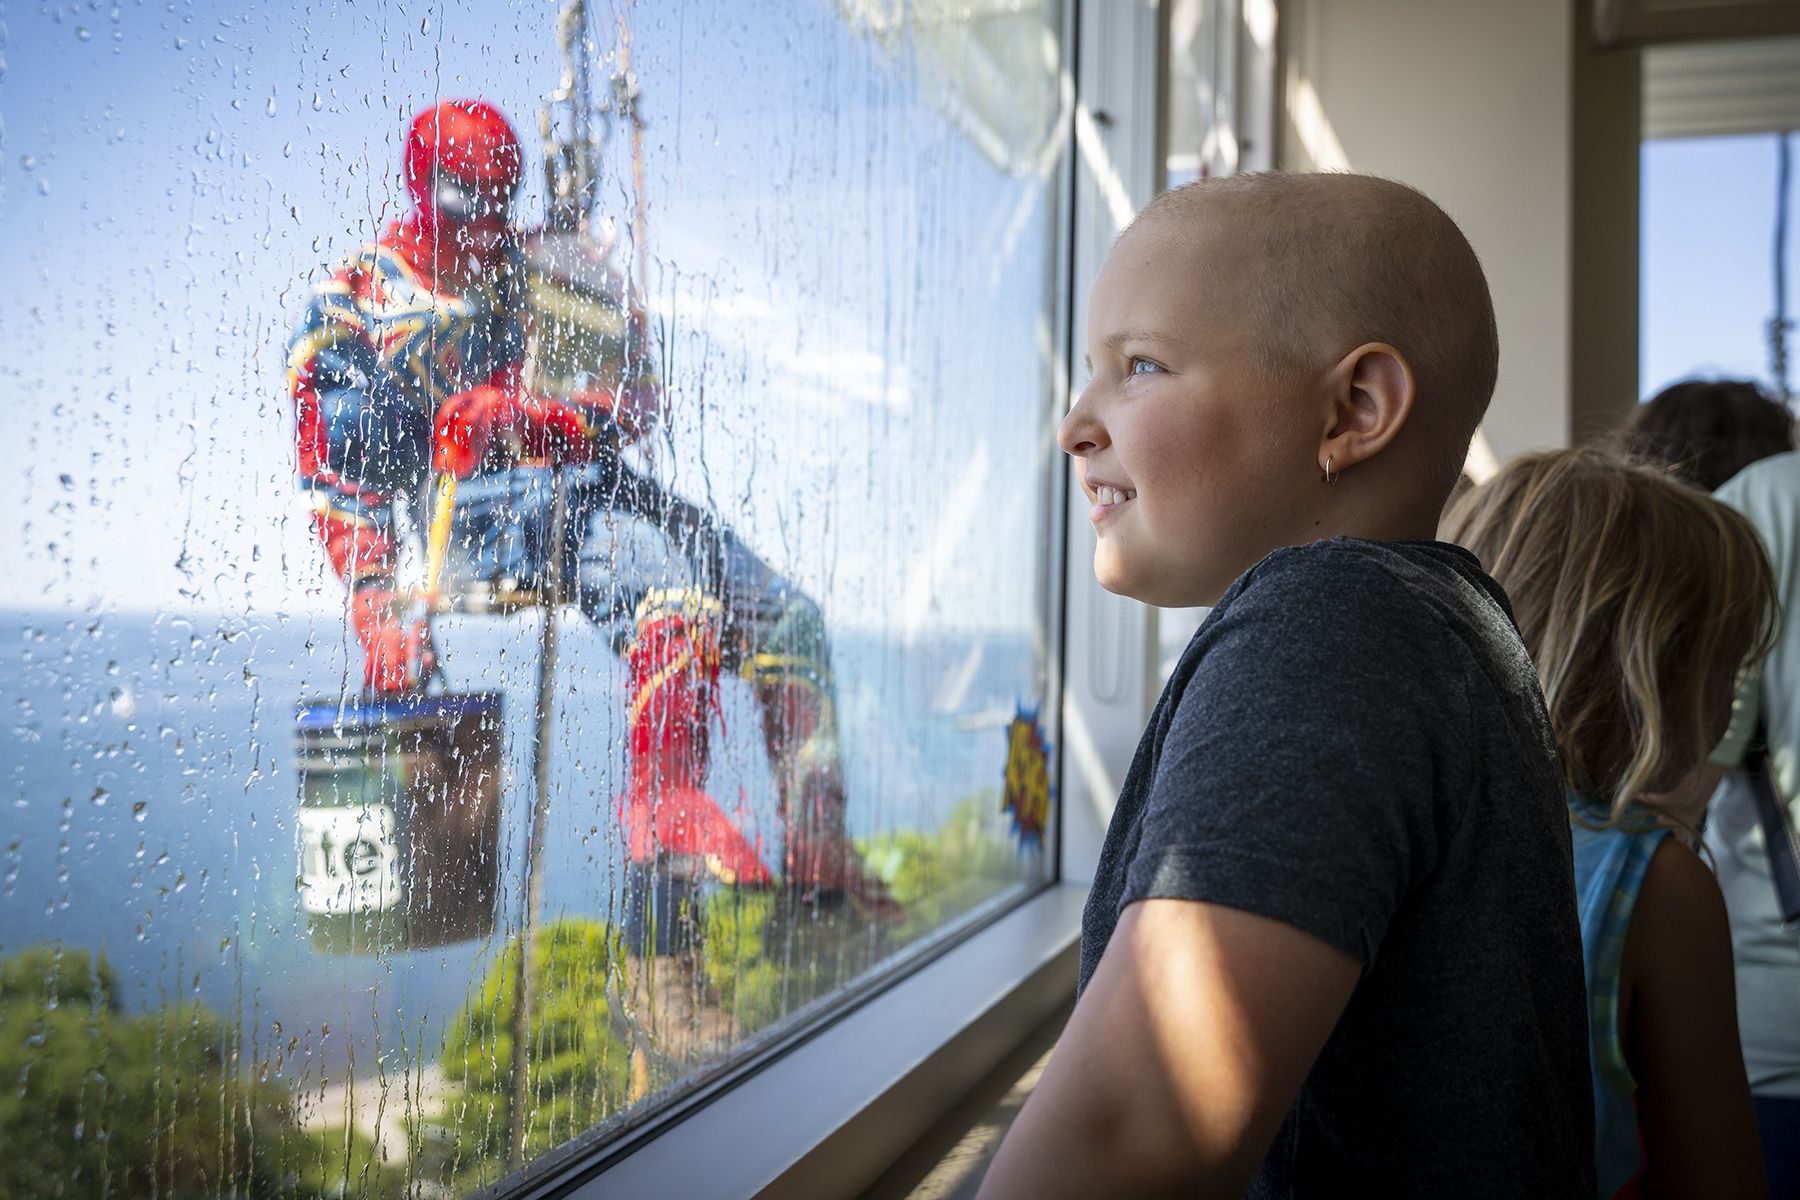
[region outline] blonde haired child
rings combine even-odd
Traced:
[[[1735,672],[1767,650],[1775,604],[1771,570],[1755,532],[1739,514],[1657,472],[1590,449],[1526,455],[1459,499],[1446,518],[1444,536],[1472,550],[1506,591],[1541,679],[1568,790],[1589,1001],[1598,1195],[1760,1196],[1764,1193],[1755,1120],[1739,1048],[1729,932],[1719,886],[1691,847],[1719,771],[1705,762],[1728,723]]]

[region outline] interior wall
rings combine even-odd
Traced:
[[[1434,0],[1288,0],[1279,7],[1283,61],[1279,164],[1286,169],[1351,169],[1395,178],[1419,188],[1445,208],[1468,235],[1486,269],[1501,331],[1499,386],[1483,432],[1500,461],[1526,449],[1567,443],[1571,421],[1572,119],[1572,0]],[[1630,311],[1635,330],[1635,276]]]

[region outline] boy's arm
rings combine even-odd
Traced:
[[[1697,855],[1668,837],[1653,856],[1628,927],[1622,972],[1626,985],[1623,1039],[1627,1059],[1637,1083],[1636,1107],[1646,1158],[1641,1194],[1646,1197],[1760,1198],[1765,1195],[1761,1148],[1739,1041],[1731,941],[1727,912],[1716,879]]]
[[[1185,900],[1151,899],[1128,904],[1044,1074],[994,1159],[980,1198],[1122,1195],[1237,1196],[1243,1194],[1356,985],[1361,967],[1343,952],[1290,925],[1225,906]]]

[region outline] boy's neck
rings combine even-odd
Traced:
[[[1340,536],[1382,541],[1428,541],[1436,538],[1442,505],[1424,501],[1405,503],[1359,503],[1364,497],[1348,496],[1342,504],[1328,506],[1315,522],[1311,537],[1315,540]]]

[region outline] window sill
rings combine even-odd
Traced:
[[[696,1198],[852,1196],[867,1188],[976,1083],[1071,996],[1074,987],[1084,886],[1052,886],[855,1008],[751,1075],[593,1175],[543,1181],[527,1195],[598,1200],[602,1197],[664,1195]]]

